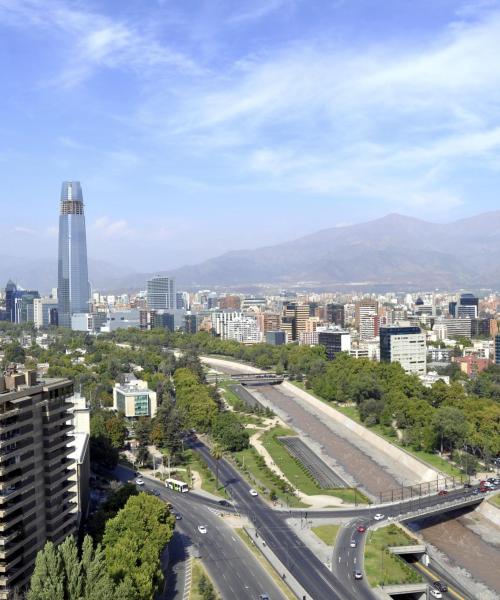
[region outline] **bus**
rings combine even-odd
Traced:
[[[165,480],[165,486],[169,489],[176,491],[183,492],[188,492],[189,490],[188,484],[182,481],[177,480],[170,478],[169,478]]]

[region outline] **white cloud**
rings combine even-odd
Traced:
[[[104,216],[97,219],[91,226],[91,231],[105,237],[129,238],[134,236],[134,231],[129,226],[126,220],[122,219],[114,221]]]

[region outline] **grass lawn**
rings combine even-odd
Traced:
[[[489,499],[489,502],[495,506],[499,508],[500,508],[500,494],[497,494]]]
[[[263,421],[262,417],[251,412],[243,401],[228,387],[237,383],[233,381],[225,381],[218,384],[218,387],[223,389],[223,397],[233,409],[240,422],[244,425],[251,424],[258,426],[263,426]]]
[[[387,548],[391,546],[398,546],[411,544],[415,541],[401,529],[392,523],[391,525],[368,533],[365,549],[364,566],[366,576],[370,585],[373,587],[384,584],[392,584],[415,583],[422,581],[420,575],[416,572],[400,558],[390,553]]]
[[[337,535],[341,526],[339,525],[322,525],[320,526],[314,527],[311,529],[313,533],[323,541],[326,545],[330,546],[334,546]]]
[[[308,495],[328,495],[337,497],[348,503],[369,503],[368,499],[360,492],[349,488],[321,489],[315,481],[304,468],[301,463],[295,460],[276,437],[284,436],[297,435],[292,429],[277,426],[267,431],[261,435],[261,440],[264,446],[287,479],[300,491]]]
[[[192,567],[192,580],[190,593],[189,600],[203,600],[204,597],[200,591],[199,586],[201,580],[204,575],[210,582],[213,585],[204,567],[199,559],[194,559]],[[216,598],[218,599],[221,597],[216,592]]]
[[[301,502],[292,494],[288,494],[280,488],[280,480],[267,466],[262,458],[253,447],[238,452],[232,453],[235,459],[239,469],[257,490],[269,496],[272,489],[280,501],[285,504],[291,507],[307,507],[308,505]]]
[[[296,597],[290,590],[273,568],[267,560],[261,553],[243,528],[236,528],[235,530],[238,535],[255,556],[259,562],[265,569],[286,597],[290,600],[295,600]]]
[[[184,455],[186,464],[190,469],[198,472],[201,478],[201,489],[225,499],[226,495],[224,488],[220,486],[217,489],[216,485],[215,476],[197,453],[191,450],[184,451]]]

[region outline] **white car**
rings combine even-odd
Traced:
[[[356,548],[357,545],[356,540],[352,539],[351,539],[350,543],[350,547],[352,548]]]
[[[385,517],[386,516],[380,513],[376,513],[378,514],[375,514],[374,519],[377,521],[383,520]]]
[[[207,529],[206,526],[202,525],[200,525],[198,526],[198,530],[201,534],[205,534],[207,533]]]
[[[136,485],[140,486],[144,486],[144,480],[140,477],[138,477],[135,481]]]
[[[439,590],[432,588],[430,590],[430,595],[431,597],[440,599],[444,597],[443,596],[442,594]]]
[[[258,496],[258,492],[253,488],[249,490],[250,495],[255,497]]]

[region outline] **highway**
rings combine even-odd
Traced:
[[[249,492],[250,487],[233,467],[222,458],[219,462],[219,479],[235,502],[239,510],[248,515],[260,535],[281,562],[291,571],[298,582],[309,593],[305,600],[353,600],[352,592],[332,572],[327,569],[293,532],[286,523],[286,514],[271,510],[259,497],[252,497]],[[215,462],[208,449],[199,439],[190,442],[192,448],[201,454],[211,469],[215,471]],[[373,591],[362,587],[355,598],[361,600],[366,600],[374,598]]]
[[[221,513],[221,507],[216,503],[190,493],[184,494],[167,490],[164,485],[150,478],[143,477],[146,484],[145,489],[158,490],[161,498],[172,503],[175,510],[182,515],[182,519],[176,522],[176,528],[184,537],[187,543],[189,553],[202,559],[203,563],[214,583],[224,599],[258,600],[260,594],[267,593],[272,600],[286,600],[284,595],[267,572],[233,529],[217,513]],[[133,472],[126,468],[118,466],[114,473],[122,481],[134,480]],[[198,525],[206,525],[207,533],[203,534],[198,531]],[[176,586],[181,587],[177,581]]]

